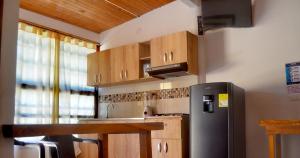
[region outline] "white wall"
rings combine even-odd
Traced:
[[[260,158],[267,157],[267,140],[263,129],[258,124],[260,119],[300,119],[300,101],[292,101],[287,94],[285,86],[285,81],[284,64],[288,62],[300,61],[300,19],[299,0],[256,0],[254,4],[254,21],[255,25],[253,28],[237,29],[223,29],[209,32],[205,35],[204,44],[206,56],[206,65],[207,69],[206,78],[206,82],[223,81],[230,81],[246,89],[246,105],[247,149],[247,158]],[[182,30],[188,30],[195,33],[197,32],[196,16],[199,15],[198,10],[194,8],[190,8],[179,1],[175,1],[168,5],[155,10],[139,18],[123,24],[105,32],[100,35],[100,40],[103,45],[102,50],[129,43],[146,40],[159,35]],[[298,158],[300,154],[298,148],[300,144],[300,137],[294,136],[290,136],[283,139],[284,151],[283,156],[289,158]]]
[[[4,7],[2,25],[1,47],[0,75],[0,125],[5,124],[13,124],[14,108],[14,99],[15,85],[16,57],[17,27],[19,0],[4,0]],[[13,143],[12,139],[3,138],[2,134],[2,130],[0,126],[0,157],[3,158],[13,158]]]
[[[100,41],[102,45],[101,48],[103,50],[122,45],[137,42],[145,41],[155,37],[170,33],[186,30],[196,34],[197,32],[197,17],[200,13],[199,9],[195,7],[190,7],[184,3],[180,1],[176,1],[169,4],[156,9],[140,17],[120,25],[104,32],[100,33]]]
[[[181,1],[175,1],[169,4],[156,9],[138,18],[132,20],[101,33],[100,36],[101,50],[105,50],[111,48],[127,44],[137,42],[147,41],[152,38],[171,33],[180,31],[187,30],[197,35],[197,17],[200,13],[200,9],[197,7],[192,5],[192,3],[187,3],[188,0],[183,0]],[[187,86],[198,83],[198,79],[197,76],[191,76],[187,82],[180,79],[171,79],[149,83],[142,83],[138,84],[121,86],[117,86],[110,88],[105,88],[101,89],[103,93],[107,94],[112,93],[124,93],[124,90],[128,92],[141,91],[157,89],[162,89],[159,87],[165,87],[159,84],[170,84],[170,88]]]
[[[40,14],[35,13],[28,10],[22,9],[20,8],[19,14],[19,18],[30,22],[51,28],[67,33],[78,36],[84,38],[94,41],[98,41],[99,39],[99,34],[76,26],[62,21],[56,20],[52,18],[44,16]]]
[[[255,27],[247,29],[226,29],[206,34],[205,42],[207,57],[207,71],[206,78],[208,82],[219,81],[231,81],[243,87],[247,90],[246,99],[247,121],[247,151],[248,158],[258,158],[267,157],[267,140],[263,129],[257,125],[260,119],[300,119],[300,101],[295,101],[291,100],[287,93],[285,85],[285,63],[300,61],[300,19],[298,16],[300,12],[299,8],[300,4],[300,0],[256,0],[254,8],[254,17]],[[300,137],[289,137],[284,140],[284,148],[290,151],[285,153],[283,157],[292,158],[298,158],[300,154],[298,148],[300,144]]]

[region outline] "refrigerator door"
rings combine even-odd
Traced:
[[[197,85],[191,87],[190,112],[190,158],[228,158],[228,107],[219,107],[219,94],[228,94],[228,83],[209,83],[205,84]]]

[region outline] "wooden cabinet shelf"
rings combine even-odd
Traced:
[[[139,59],[143,61],[145,60],[149,60],[150,61],[151,60],[150,56],[146,56],[148,57],[143,57]]]
[[[147,77],[145,78],[140,78],[137,80],[128,81],[124,81],[112,83],[102,84],[98,86],[103,87],[107,87],[116,86],[129,84],[138,83],[148,82],[152,81],[156,81],[161,80],[153,77]]]

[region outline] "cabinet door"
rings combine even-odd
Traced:
[[[108,137],[108,157],[111,158],[136,158],[140,157],[139,134],[109,134]]]
[[[167,58],[164,44],[163,43],[164,40],[162,39],[165,37],[157,37],[159,38],[152,39],[150,42],[150,49],[151,63],[151,67],[155,67],[165,65],[167,64]]]
[[[111,49],[111,56],[110,54],[111,59],[110,62],[111,60],[110,66],[111,64],[111,82],[118,82],[123,81],[124,77],[124,51],[123,47],[117,47],[119,48],[115,48]]]
[[[152,120],[152,122],[163,122],[164,124],[164,130],[157,130],[151,131],[151,137],[154,138],[165,138],[180,139],[181,137],[181,130],[182,126],[181,123],[181,119],[154,119],[156,120]]]
[[[108,50],[104,51],[99,53],[99,58],[98,62],[99,68],[98,67],[99,71],[98,71],[99,73],[99,80],[100,84],[106,84],[110,82],[110,51]]]
[[[152,139],[151,144],[152,142],[152,158],[163,158],[163,143],[162,139]]]
[[[132,45],[128,45],[124,46],[124,57],[125,62],[124,77],[125,80],[135,80],[139,79],[139,67],[140,69],[139,62],[139,44],[130,44]]]
[[[81,153],[76,157],[79,158],[98,158],[98,146],[96,144],[90,143],[78,143],[79,145],[79,149],[80,147]],[[81,138],[95,139],[99,139],[98,136],[98,134],[79,134],[81,135],[77,135]]]
[[[187,62],[187,32],[177,32],[179,33],[174,33],[170,35],[165,36],[165,38],[163,38],[163,45],[166,47],[167,59],[168,64],[173,64],[178,63]]]
[[[163,143],[163,148],[164,158],[182,158],[182,144],[180,139],[176,140],[178,139],[165,139]],[[185,145],[187,145],[186,143]]]
[[[92,86],[96,86],[98,83],[98,54],[100,53],[92,53],[87,56],[87,85]]]

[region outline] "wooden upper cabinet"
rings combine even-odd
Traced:
[[[87,56],[87,84],[90,86],[96,86],[98,83],[98,66],[99,68],[98,63],[98,53],[92,53]]]
[[[140,63],[139,59],[141,51],[148,50],[142,48],[146,46],[143,44],[135,43],[137,44],[132,44],[116,48],[111,49],[111,82],[114,83],[118,82],[127,81],[138,80],[140,76]]]
[[[167,63],[169,64],[173,64],[178,63],[187,62],[188,49],[187,46],[187,32],[177,32],[179,33],[174,33],[170,35],[165,36],[163,39],[163,46],[164,44],[166,48],[165,52],[167,55]]]
[[[186,31],[183,31],[152,39],[148,42],[131,44],[114,48],[104,51],[95,53],[88,55],[88,72],[87,81],[89,86],[110,86],[114,85],[130,83],[133,81],[150,81],[150,77],[148,78],[144,77],[143,65],[151,63],[151,67],[155,67],[173,64],[182,63],[187,63],[188,69],[186,74],[198,74],[198,37]]]
[[[110,54],[109,50],[101,52],[96,52],[88,55],[87,58],[87,84],[90,86],[98,86],[104,84],[106,84],[110,82],[110,71],[109,73],[110,67]]]
[[[166,55],[165,49],[163,47],[163,37],[157,37],[159,38],[152,39],[150,43],[150,48],[151,52],[150,57],[151,55],[151,66],[154,67],[161,66],[167,64],[166,58],[167,57],[163,55]]]
[[[122,47],[119,47],[111,49],[111,64],[110,62],[111,68],[111,83],[120,82],[124,80],[124,62],[125,64],[124,55],[124,48]]]
[[[139,79],[139,60],[140,46],[141,48],[140,44],[132,44],[130,45],[124,46],[124,55],[125,59],[124,74],[124,79],[128,81],[131,80],[135,80]]]
[[[151,66],[154,67],[167,65],[172,64],[187,62],[188,66],[189,72],[193,74],[197,74],[198,72],[198,37],[186,31],[182,31],[184,32],[179,32],[152,39],[150,42],[151,62]]]
[[[98,74],[99,72],[98,77],[99,83],[100,85],[105,84],[111,83],[110,82],[110,50],[105,50],[107,51],[101,51],[98,55]]]

